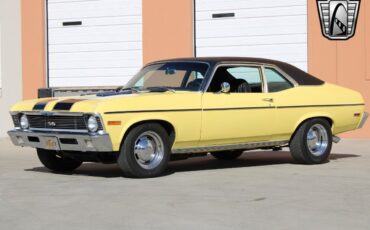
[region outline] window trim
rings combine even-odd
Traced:
[[[203,93],[207,93],[209,87],[217,71],[220,67],[256,67],[259,69],[261,82],[262,86],[262,91],[264,91],[260,93],[265,93],[269,92],[267,90],[266,92],[267,86],[265,79],[263,67],[264,66],[263,64],[253,63],[222,63],[218,64],[214,67],[210,78],[209,78],[207,83],[203,90]]]
[[[149,67],[150,66],[159,64],[176,63],[192,63],[205,64],[208,66],[207,70],[204,75],[204,81],[206,81],[209,74],[212,68],[212,66],[209,62],[203,61],[191,61],[186,60],[182,61],[178,60],[159,60],[161,61],[157,61],[151,62],[143,66],[137,73],[137,74],[145,68]],[[204,83],[202,83],[202,85],[199,90],[192,92],[203,92],[202,87]],[[125,85],[126,85],[132,81],[135,77],[134,75]]]
[[[272,69],[282,76],[282,77],[293,86],[290,88],[289,89],[294,88],[298,86],[298,83],[291,77],[282,70],[276,66],[272,65],[263,65],[263,69],[264,79],[266,87],[266,89],[265,89],[267,93],[270,93],[268,89],[268,84],[269,84],[267,80],[266,72],[266,68]],[[281,90],[283,91],[278,91],[280,92],[285,91],[285,90]],[[273,93],[279,93],[277,92],[270,92]]]

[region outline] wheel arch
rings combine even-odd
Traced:
[[[300,119],[297,123],[295,127],[294,131],[291,136],[290,138],[290,142],[295,135],[298,130],[306,121],[314,119],[323,119],[329,122],[330,125],[333,132],[334,126],[334,121],[332,117],[326,114],[326,115],[321,114],[323,115],[316,114],[318,115],[312,115],[306,116]]]
[[[140,125],[150,123],[155,123],[159,124],[165,129],[169,136],[171,145],[172,146],[175,141],[176,135],[176,130],[174,125],[170,122],[166,120],[162,119],[144,119],[146,120],[142,120],[131,123],[125,130],[122,136],[120,145],[121,147],[123,143],[129,132],[134,128]]]

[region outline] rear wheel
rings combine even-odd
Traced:
[[[236,150],[232,151],[227,151],[215,152],[211,153],[212,156],[219,160],[234,160],[238,158],[243,154],[243,150]]]
[[[170,157],[170,142],[169,137],[165,129],[160,125],[156,123],[148,123],[137,126],[129,132],[122,145],[120,154],[117,163],[126,176],[140,178],[145,178],[160,176],[166,168]]]
[[[319,164],[325,162],[328,158],[330,154],[332,146],[332,137],[331,126],[327,120],[318,118],[309,120],[302,124],[297,131],[291,141],[290,145],[290,149],[292,156],[297,162],[307,164]]]
[[[40,149],[37,149],[37,154],[42,164],[47,168],[53,171],[60,172],[72,171],[81,166],[82,162],[69,158],[58,156],[56,151]]]

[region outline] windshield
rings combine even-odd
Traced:
[[[203,63],[169,62],[167,63],[163,63],[150,65],[145,67],[131,80],[125,85],[125,88],[133,88],[142,90],[154,88],[166,88],[174,90],[193,91],[199,91],[202,83],[209,66]]]

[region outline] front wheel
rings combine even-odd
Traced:
[[[37,149],[37,154],[42,164],[47,168],[53,171],[59,172],[63,172],[72,171],[81,166],[82,162],[69,158],[58,156],[56,151],[40,149]]]
[[[138,178],[146,178],[160,176],[166,168],[170,157],[170,138],[166,131],[161,125],[154,123],[148,123],[146,124],[139,125],[131,130],[125,138],[121,147],[121,151],[117,163],[126,176]]]
[[[330,154],[332,146],[332,137],[331,126],[327,120],[318,118],[319,119],[315,119],[309,120],[302,124],[296,132],[290,143],[290,149],[292,156],[297,162],[307,164],[317,164],[324,163],[328,158]]]

